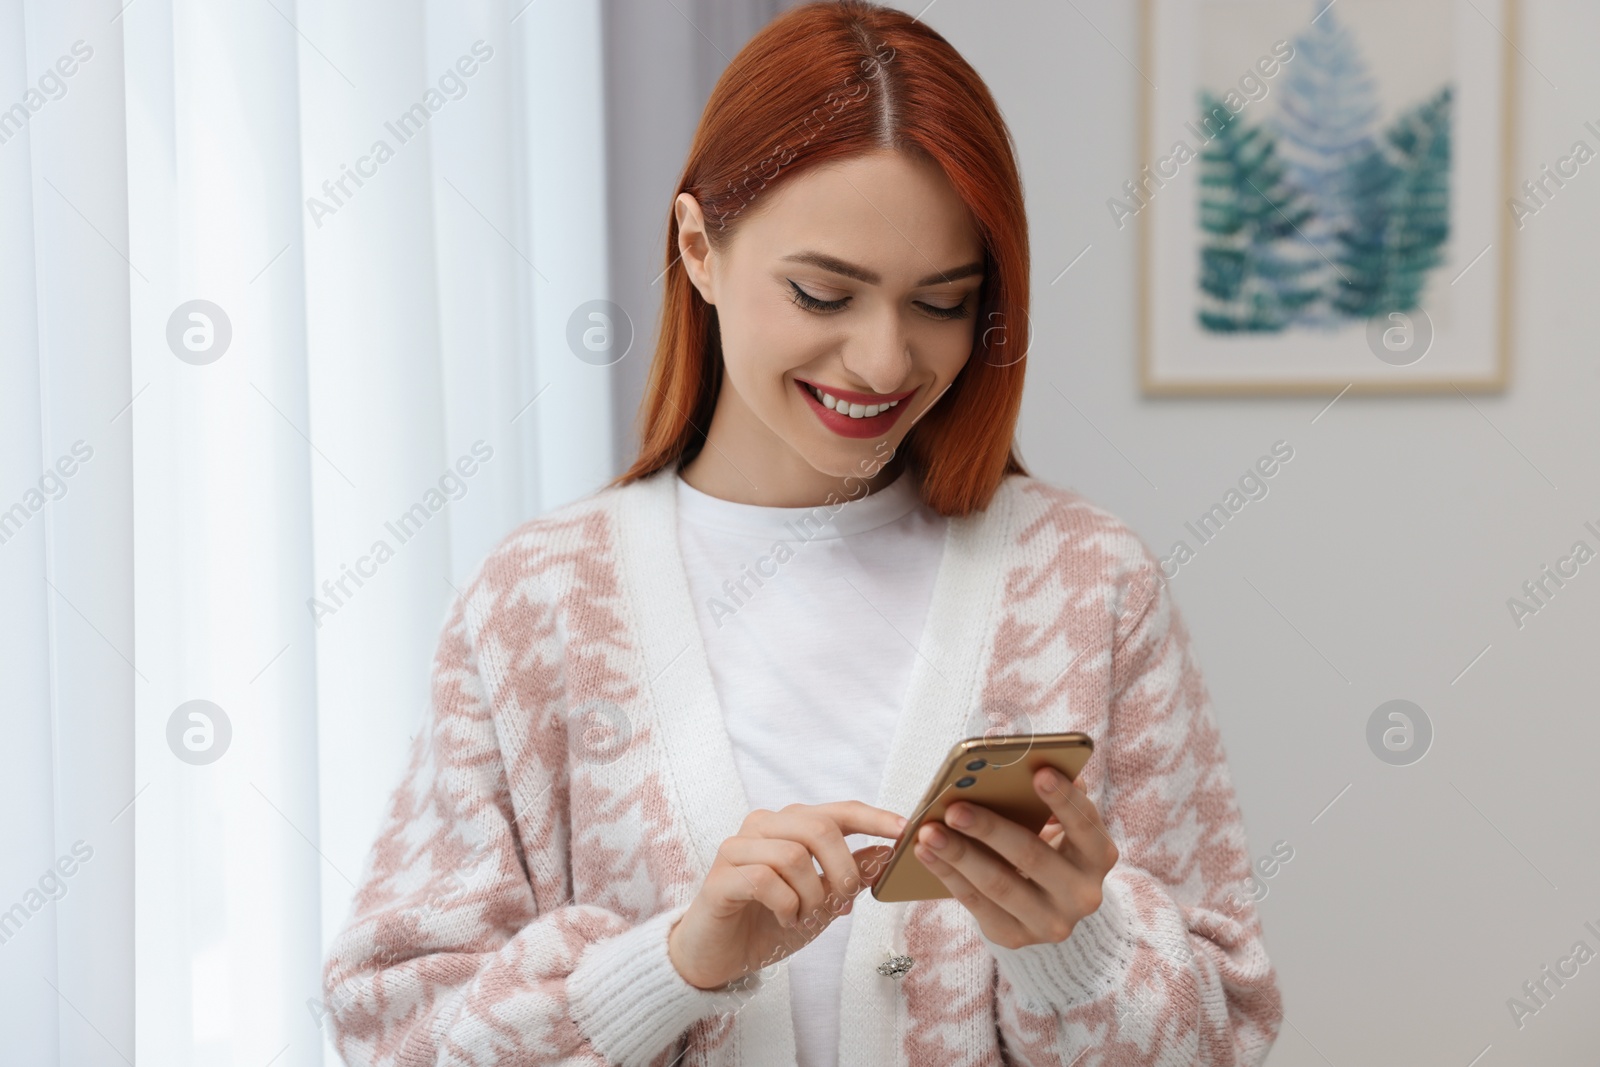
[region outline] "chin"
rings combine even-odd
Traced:
[[[821,473],[841,479],[847,477],[870,478],[876,476],[894,455],[893,448],[879,445],[887,439],[862,439],[854,443],[836,445],[830,449],[810,451],[801,450],[802,455],[812,467]]]
[[[841,478],[857,472],[855,462],[847,457],[842,457],[836,453],[821,454],[802,450],[801,455],[812,468],[822,474],[837,478]]]

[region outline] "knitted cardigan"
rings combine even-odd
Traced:
[[[324,1002],[337,1048],[349,1064],[787,1065],[796,1062],[786,963],[777,963],[716,991],[692,987],[669,962],[667,932],[698,891],[720,845],[751,811],[734,762],[676,540],[675,471],[670,467],[626,486],[605,488],[518,527],[481,565],[449,614],[433,665],[432,706],[366,863],[352,909],[323,966]],[[916,664],[876,798],[856,798],[909,815],[953,741],[984,733],[1086,731],[1097,745],[1081,777],[1120,851],[1098,907],[1063,941],[1011,949],[990,942],[957,900],[880,903],[865,890],[855,899],[842,980],[839,1065],[1246,1065],[1263,1061],[1282,1020],[1280,993],[1246,886],[1250,857],[1210,699],[1155,555],[1127,525],[1074,492],[1011,474],[984,511],[951,519]],[[903,979],[876,972],[890,950],[916,960]]]

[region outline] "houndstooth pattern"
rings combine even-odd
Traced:
[[[779,1014],[746,1010],[765,984],[755,975],[738,991],[699,991],[681,981],[664,956],[665,933],[705,877],[683,801],[696,782],[671,768],[649,698],[641,619],[655,607],[630,599],[629,569],[662,562],[624,559],[624,527],[659,500],[663,473],[630,486],[606,489],[521,526],[484,561],[447,618],[433,666],[432,711],[392,797],[349,915],[324,964],[324,995],[335,1043],[347,1063],[368,1065],[777,1063]],[[893,1050],[898,1065],[1253,1065],[1263,1061],[1282,1020],[1279,990],[1254,909],[1233,895],[1249,873],[1248,849],[1216,722],[1185,626],[1150,550],[1123,522],[1071,491],[1012,475],[986,511],[964,519],[1003,575],[994,611],[969,620],[972,641],[982,641],[982,725],[1037,731],[1085,730],[1097,743],[1083,778],[1120,851],[1100,908],[1063,943],[1009,949],[990,944],[957,901],[921,901],[903,907],[897,933],[916,966],[895,984],[899,1007],[871,1016],[872,1033],[842,1027],[841,1042]],[[846,975],[846,999],[858,983],[890,979]]]

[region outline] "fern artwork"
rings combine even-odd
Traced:
[[[1137,61],[1142,105],[1139,155],[1103,192],[1101,233],[1092,246],[1132,241],[1138,255],[1138,375],[1145,395],[1203,396],[1388,394],[1501,392],[1510,381],[1517,229],[1546,225],[1564,213],[1554,191],[1573,177],[1600,128],[1576,128],[1553,166],[1525,170],[1510,151],[1517,114],[1519,0],[1140,0],[1144,37]]]
[[[1454,86],[1447,80],[1415,99],[1385,106],[1379,77],[1357,38],[1328,0],[1312,0],[1270,97],[1259,106],[1243,107],[1231,87],[1200,88],[1197,125],[1208,137],[1197,153],[1198,326],[1209,334],[1266,334],[1295,330],[1336,331],[1392,313],[1415,312],[1434,277],[1445,268],[1452,227],[1450,215]]]

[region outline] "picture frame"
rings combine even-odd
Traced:
[[[1515,110],[1515,0],[1143,0],[1140,170],[1107,205],[1114,223],[1139,231],[1139,379],[1144,395],[1297,395],[1498,392],[1509,386],[1514,221],[1510,148]]]

